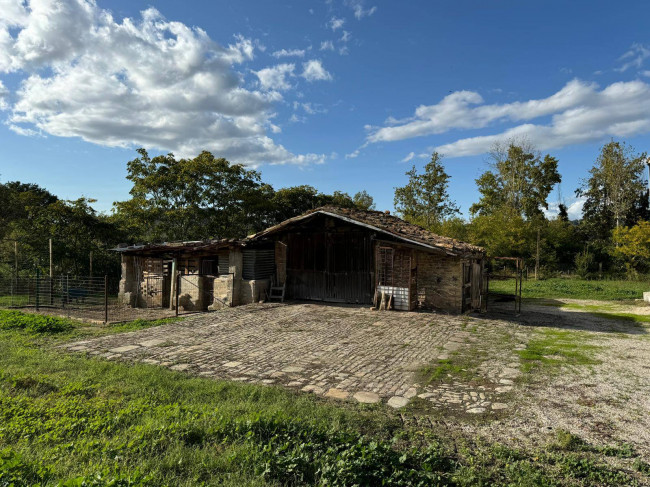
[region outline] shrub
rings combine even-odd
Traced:
[[[587,278],[589,275],[590,269],[593,263],[593,255],[586,250],[578,253],[575,258],[576,273],[582,278]]]
[[[0,311],[0,329],[22,329],[32,333],[38,334],[59,333],[71,330],[74,326],[73,323],[67,320],[54,317],[34,314],[29,314],[16,311]]]

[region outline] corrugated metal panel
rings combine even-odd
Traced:
[[[396,310],[400,310],[409,311],[409,289],[400,287],[386,286],[379,285],[377,287],[380,297],[383,292],[388,296],[393,295],[393,305]]]
[[[218,275],[227,275],[229,272],[229,250],[224,250],[226,251],[221,251],[217,253],[218,259]]]
[[[258,279],[267,279],[275,273],[275,253],[274,249],[245,249],[243,252],[243,279],[247,280]]]

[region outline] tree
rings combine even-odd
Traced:
[[[115,219],[133,235],[146,241],[193,240],[212,238],[223,238],[238,237],[263,228],[268,207],[268,199],[272,197],[272,187],[262,184],[258,172],[246,169],[243,165],[231,163],[223,158],[217,158],[207,151],[192,159],[177,159],[171,154],[150,158],[145,149],[138,149],[139,157],[127,163],[128,179],[133,182],[130,200],[115,203]]]
[[[480,201],[470,207],[470,212],[474,215],[485,215],[500,211],[504,208],[509,208],[527,219],[538,219],[543,218],[542,208],[548,209],[547,199],[554,185],[561,182],[561,177],[557,169],[558,160],[547,154],[542,159],[527,142],[521,142],[511,141],[506,144],[496,144],[491,153],[491,169],[482,174],[476,181],[481,197]]]
[[[364,190],[358,192],[354,195],[352,199],[356,208],[364,210],[375,210],[376,206],[373,197]]]
[[[628,220],[633,216],[635,208],[639,203],[639,199],[647,197],[643,177],[644,162],[646,154],[636,154],[633,148],[625,143],[611,141],[603,146],[595,164],[590,171],[590,176],[576,192],[577,196],[586,197],[583,209],[583,216],[589,223],[606,231],[610,231],[627,223],[632,224],[637,223]]]
[[[631,227],[620,227],[614,230],[613,238],[616,245],[614,253],[623,258],[629,270],[632,269],[637,272],[646,272],[650,267],[650,222],[646,221],[641,221]]]
[[[441,161],[442,157],[438,153],[434,152],[429,163],[424,167],[424,173],[419,174],[414,166],[406,174],[409,178],[408,185],[395,188],[394,204],[397,211],[406,221],[429,228],[447,218],[459,213],[459,209],[451,199],[447,191],[448,187],[449,176],[445,171]]]

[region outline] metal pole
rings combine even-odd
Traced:
[[[53,276],[53,269],[52,250],[52,240],[50,237],[49,242],[49,277],[52,278]]]
[[[36,309],[38,312],[39,308],[39,297],[40,277],[40,269],[41,268],[37,267],[36,272],[36,280],[35,299],[35,303]]]
[[[104,277],[104,323],[107,324],[108,322],[108,277],[106,274]]]

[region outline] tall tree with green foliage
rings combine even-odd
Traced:
[[[376,206],[373,197],[364,190],[358,192],[354,195],[352,199],[354,204],[356,208],[364,210],[375,210]]]
[[[429,163],[424,167],[424,172],[420,174],[414,166],[406,174],[409,178],[407,185],[395,188],[394,203],[397,212],[407,221],[430,228],[447,218],[459,213],[459,209],[451,199],[448,193],[449,176],[446,172],[442,163],[442,158],[438,153],[434,152]]]
[[[481,175],[476,181],[481,197],[479,202],[471,206],[470,210],[473,215],[486,215],[501,211],[507,207],[527,219],[536,219],[543,218],[542,208],[548,209],[547,199],[555,184],[561,182],[561,177],[557,169],[558,160],[547,154],[543,158],[526,143],[518,143],[511,141],[507,145],[497,144],[491,153],[492,163],[492,168]]]
[[[623,225],[629,224],[633,225],[637,221],[630,221],[634,216],[634,210],[640,199],[646,199],[646,188],[643,176],[644,162],[646,154],[637,154],[633,148],[625,143],[611,141],[603,146],[599,155],[594,165],[590,171],[590,176],[577,191],[577,195],[586,198],[583,210],[583,216],[588,222],[605,230],[610,231]]]
[[[172,154],[150,157],[145,149],[138,149],[139,157],[127,163],[127,177],[133,184],[130,200],[115,203],[115,219],[133,235],[146,241],[195,240],[211,238],[239,237],[264,227],[264,214],[268,209],[268,202],[274,192],[270,186],[262,184],[259,173],[238,164],[232,164],[224,158],[217,158],[206,150],[193,159],[176,159]]]

